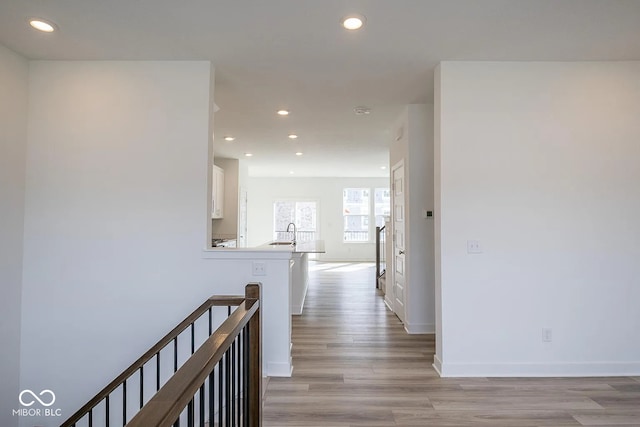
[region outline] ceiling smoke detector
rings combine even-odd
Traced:
[[[371,109],[369,107],[363,106],[358,106],[354,108],[354,111],[356,115],[368,115],[371,113]]]

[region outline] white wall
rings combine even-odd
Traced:
[[[344,188],[389,188],[389,178],[249,178],[248,211],[248,224],[249,246],[257,246],[273,240],[273,203],[277,200],[314,200],[318,202],[318,218],[320,239],[325,241],[326,254],[319,255],[318,259],[329,261],[375,261],[375,243],[343,243],[343,214],[342,197]]]
[[[18,409],[19,379],[21,288],[22,280],[23,254],[23,231],[27,129],[28,63],[25,59],[0,45],[0,296],[0,342],[2,346],[0,363],[0,425],[9,427],[18,425],[17,419],[11,416],[11,409]]]
[[[409,333],[435,333],[434,256],[434,225],[432,217],[424,218],[425,211],[433,211],[433,175],[433,105],[412,104],[407,106],[398,119],[393,132],[394,139],[390,146],[390,170],[399,162],[403,161],[405,173],[405,221],[406,225],[405,248],[406,255],[405,260],[405,312],[406,320],[405,327]],[[389,291],[386,296],[389,302],[391,296]],[[390,290],[393,285],[390,279]],[[389,268],[393,269],[390,261]]]
[[[440,187],[438,212],[441,218],[437,248],[441,261],[438,286],[441,293],[441,347],[436,364],[445,376],[490,375],[583,375],[640,374],[640,311],[637,306],[640,299],[640,199],[638,191],[640,175],[640,62],[584,63],[471,63],[443,62],[439,70],[436,145]],[[466,241],[471,239],[481,241],[483,254],[467,254]],[[552,328],[552,342],[542,342],[542,328]]]
[[[21,363],[21,387],[35,390],[52,389],[57,395],[56,402],[68,416],[208,296],[242,289],[242,278],[227,274],[217,262],[202,259],[206,233],[210,76],[213,71],[207,62],[35,62],[30,65],[24,256]],[[41,425],[58,425],[60,420],[40,420]]]

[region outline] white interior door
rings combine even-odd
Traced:
[[[393,240],[393,284],[392,288],[393,294],[393,310],[403,323],[405,323],[406,270],[405,261],[405,240],[406,232],[405,209],[404,164],[401,162],[392,169],[392,197],[393,211],[392,218]]]

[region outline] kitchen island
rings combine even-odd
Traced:
[[[262,304],[261,308],[263,337],[263,374],[267,376],[290,376],[293,369],[291,354],[291,316],[301,314],[308,285],[308,254],[325,252],[323,240],[307,242],[300,242],[293,246],[290,242],[271,242],[252,248],[210,248],[202,251],[202,257],[216,274],[212,279],[213,293],[220,294],[244,294],[244,286],[251,282],[260,282],[262,286]]]
[[[295,245],[289,242],[272,241],[261,246],[267,248],[273,248],[270,250],[282,250],[291,251],[292,255],[291,260],[291,271],[290,278],[291,286],[290,309],[290,314],[295,315],[302,315],[309,280],[308,273],[308,255],[315,253],[325,253],[325,247],[323,239],[310,241],[298,242]]]

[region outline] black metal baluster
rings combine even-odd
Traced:
[[[156,353],[156,391],[159,391],[160,387],[160,352]]]
[[[127,382],[126,378],[123,382],[123,411],[122,415],[123,425],[124,427],[126,425],[127,417],[127,409],[126,411],[127,405],[127,401],[126,397],[127,393],[126,388],[126,380]]]
[[[209,337],[212,333],[212,327],[213,323],[212,312],[212,308],[211,306],[208,310],[209,322]]]
[[[224,354],[219,362],[218,379],[218,419],[218,426],[221,427],[223,426],[222,420],[223,422],[223,374],[224,358]]]
[[[174,360],[173,367],[174,373],[177,371],[178,367],[178,336],[176,336],[173,341],[174,341],[174,352],[173,350],[174,356]],[[173,427],[179,427],[180,425],[180,417],[178,417],[178,418],[173,425]]]
[[[190,427],[194,427],[194,403],[193,399],[188,403],[187,410],[187,426]]]
[[[192,356],[195,351],[195,322],[194,322],[192,323],[191,324],[191,355],[192,353]]]
[[[174,340],[174,374],[177,370],[177,366],[178,350],[178,337],[176,336]]]
[[[140,396],[139,394],[140,402],[140,409],[142,409],[144,401],[144,366],[139,367],[140,377]]]
[[[231,418],[231,425],[235,427],[235,392],[236,388],[235,377],[236,372],[235,359],[235,339],[231,344],[230,351],[231,351],[230,355],[231,367],[231,393],[228,405],[230,406]]]
[[[105,426],[108,427],[110,426],[110,414],[109,395],[107,395],[105,399]]]
[[[230,381],[231,377],[231,367],[230,350],[228,349],[225,353],[225,399],[226,403],[225,410],[225,414],[227,423],[229,423],[231,416],[231,407],[230,403],[231,387]]]
[[[89,409],[88,416],[88,427],[93,427],[93,422],[92,409]]]
[[[209,406],[209,416],[208,418],[210,427],[213,427],[214,423],[215,407],[215,398],[214,394],[215,382],[215,365],[209,375],[209,400],[208,398]]]
[[[239,414],[242,414],[242,400],[240,400],[242,397],[242,340],[241,335],[242,337],[242,329],[241,329],[236,340],[238,348],[238,378],[236,379],[238,386],[238,402],[236,406],[238,411],[238,425],[240,425],[240,420],[242,419]]]
[[[231,310],[232,312],[231,306],[228,306],[228,316],[232,315],[231,314]]]
[[[205,425],[205,387],[204,383],[203,383],[200,388],[199,403],[199,425],[200,427],[204,427]]]
[[[249,380],[250,374],[249,369],[250,335],[250,331],[247,325],[243,329],[243,334],[244,344],[243,348],[244,352],[243,356],[244,384],[243,390],[244,396],[244,427],[249,427],[249,420],[250,416],[249,411],[249,398],[250,394],[249,389]]]

